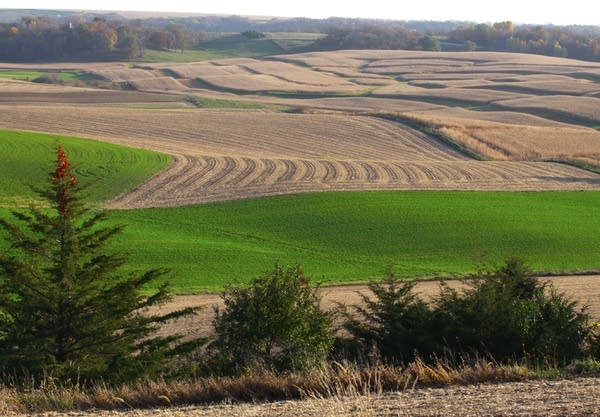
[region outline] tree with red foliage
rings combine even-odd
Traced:
[[[46,203],[42,208],[33,206],[27,211],[14,211],[15,224],[0,218],[0,225],[7,233],[11,243],[9,253],[0,255],[0,370],[15,375],[24,374],[38,376],[50,374],[63,380],[82,378],[86,380],[124,381],[157,374],[166,369],[176,354],[194,348],[197,342],[181,343],[181,335],[161,337],[155,335],[159,323],[193,313],[196,309],[186,309],[163,315],[150,313],[149,308],[163,303],[170,298],[167,283],[150,293],[140,291],[164,275],[164,270],[153,270],[137,274],[122,274],[118,272],[127,261],[124,257],[107,249],[110,239],[122,231],[123,226],[104,227],[98,223],[106,219],[106,212],[93,212],[81,201],[81,189],[63,148],[58,146],[56,167],[50,175],[50,184],[47,189],[35,190]]]

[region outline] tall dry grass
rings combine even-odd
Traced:
[[[50,378],[37,385],[32,383],[26,386],[5,386],[0,388],[0,415],[23,413],[55,411],[71,411],[93,409],[114,409],[145,408],[229,402],[250,402],[313,398],[324,398],[366,395],[388,391],[401,391],[423,387],[506,381],[519,381],[535,377],[536,373],[525,367],[516,366],[512,367],[500,366],[482,359],[469,363],[465,362],[456,366],[441,360],[429,365],[420,359],[405,367],[377,364],[365,367],[345,362],[337,362],[307,373],[296,373],[282,376],[267,372],[238,378],[224,377],[199,378],[176,381],[147,381],[114,387],[99,383],[88,389],[80,384],[63,385]]]

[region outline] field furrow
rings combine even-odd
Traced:
[[[469,161],[429,162],[380,162],[353,160],[335,161],[298,159],[262,159],[204,156],[195,161],[181,157],[174,166],[138,187],[130,193],[111,202],[108,206],[122,208],[179,205],[280,194],[330,190],[407,189],[503,190],[576,189],[600,189],[600,176],[557,163]],[[179,169],[178,176],[173,176],[173,169]]]

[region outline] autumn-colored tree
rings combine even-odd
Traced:
[[[170,299],[167,283],[152,292],[141,291],[164,274],[164,270],[153,270],[138,274],[118,273],[127,260],[122,255],[109,251],[107,246],[113,237],[122,231],[123,226],[101,226],[106,217],[105,212],[94,212],[81,201],[81,190],[64,150],[60,146],[57,151],[57,162],[48,187],[36,191],[46,204],[40,207],[33,206],[27,211],[14,211],[15,223],[0,218],[0,227],[7,233],[11,246],[8,252],[0,255],[0,370],[16,375],[25,373],[36,376],[49,374],[64,380],[77,377],[92,380],[122,381],[161,372],[175,355],[193,347],[194,342],[182,344],[179,335],[160,337],[154,335],[158,325],[168,320],[193,313],[194,309],[181,310],[165,315],[157,314],[149,309]]]

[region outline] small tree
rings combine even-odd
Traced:
[[[35,190],[51,207],[31,207],[28,212],[14,211],[13,216],[20,221],[13,223],[0,218],[0,224],[7,233],[12,244],[10,253],[0,255],[0,369],[17,375],[23,371],[34,376],[49,373],[60,378],[82,377],[87,379],[124,380],[160,372],[174,354],[193,347],[194,343],[181,344],[179,335],[164,337],[153,336],[158,324],[174,318],[193,313],[194,309],[181,310],[165,315],[151,314],[148,309],[169,300],[168,285],[163,283],[158,290],[147,293],[141,293],[142,287],[154,282],[164,274],[164,270],[152,270],[144,273],[124,275],[117,272],[126,262],[124,256],[106,250],[109,240],[122,231],[123,226],[102,227],[100,223],[107,217],[104,212],[93,213],[81,200],[81,191],[64,151],[60,146],[57,151],[57,163],[48,189]]]
[[[240,373],[261,370],[283,371],[305,369],[321,364],[325,360],[333,345],[333,336],[331,330],[331,318],[329,314],[320,310],[319,305],[320,299],[316,293],[316,289],[310,287],[299,266],[285,269],[278,264],[273,271],[260,277],[253,279],[248,286],[237,286],[229,288],[222,295],[225,306],[223,311],[217,308],[214,323],[216,338],[210,348],[215,354],[222,373]]]
[[[376,353],[387,362],[408,362],[417,355],[429,355],[435,347],[434,343],[435,337],[430,330],[430,325],[432,314],[427,304],[413,292],[416,281],[402,281],[395,277],[394,273],[390,270],[383,281],[369,283],[368,288],[373,294],[374,298],[361,293],[362,304],[354,306],[353,314],[343,305],[342,314],[346,318],[343,326],[352,338],[347,343],[343,343],[349,351],[343,353],[357,356],[369,354],[371,349],[376,349]]]
[[[435,37],[430,35],[426,35],[422,37],[420,37],[418,42],[420,47],[424,50],[427,51],[441,51],[441,46],[440,41]]]

